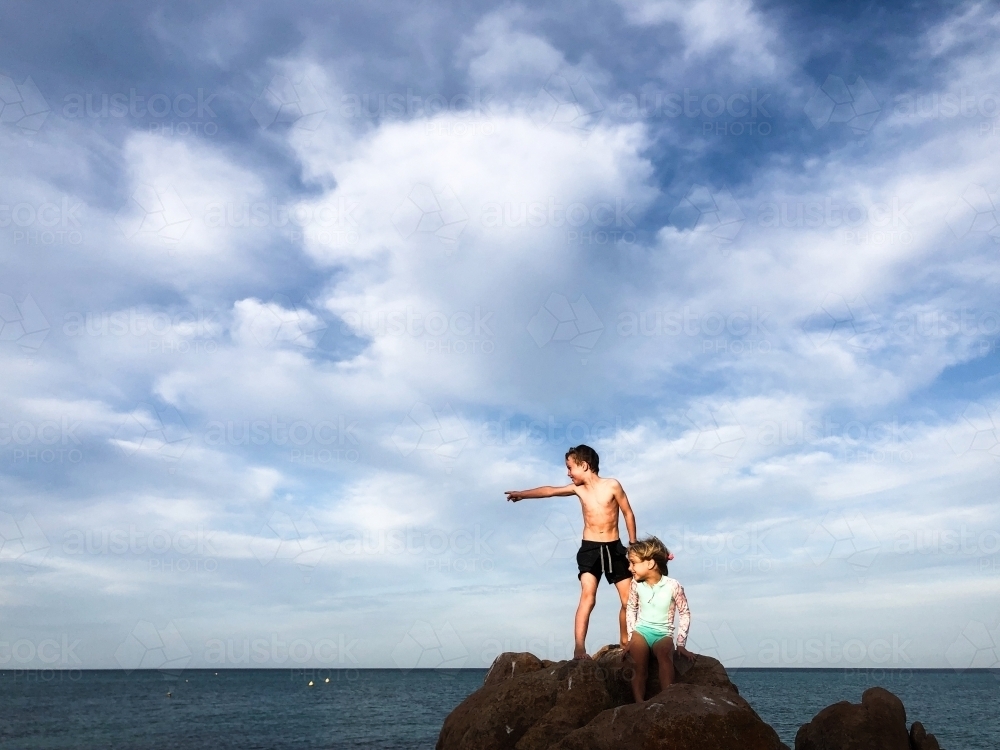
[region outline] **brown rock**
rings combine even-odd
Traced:
[[[510,679],[498,679],[474,692],[449,714],[444,723],[436,746],[437,750],[512,750],[519,739],[555,705],[559,686],[549,673],[556,668],[550,668],[543,671],[538,670],[517,676],[516,672]]]
[[[746,701],[734,692],[724,688],[678,683],[672,685],[651,700],[639,704],[623,705],[603,712],[583,727],[569,734],[560,742],[552,746],[552,750],[619,750],[626,747],[647,750],[779,750],[783,747],[775,731],[760,719]]]
[[[525,652],[521,653],[506,652],[499,655],[494,661],[484,681],[484,688],[497,685],[506,680],[544,668],[545,663],[533,654]]]
[[[548,712],[529,729],[515,745],[516,750],[546,750],[569,733],[583,726],[602,711],[616,705],[608,688],[610,674],[593,660],[569,661],[558,668],[552,676],[558,680],[558,688],[555,702]]]
[[[934,735],[928,734],[923,726],[920,722],[914,722],[911,728],[909,735],[911,750],[940,750],[940,746]]]
[[[496,658],[481,688],[472,694],[447,717],[437,743],[439,750],[545,750],[590,722],[605,710],[633,703],[630,686],[631,668],[619,646],[601,648],[593,659],[565,661],[547,664],[530,654],[505,653]],[[738,698],[738,693],[719,661],[706,656],[698,656],[694,662],[682,658],[678,665],[678,683],[714,689]]]
[[[714,658],[702,655],[696,655],[694,660],[681,656],[675,652],[673,660],[675,669],[675,682],[679,683],[718,687],[738,693],[738,687],[731,682],[723,665]],[[627,698],[620,702],[631,702],[631,689],[628,683],[631,677],[630,662],[619,645],[602,647],[594,656],[595,661],[610,668],[619,668],[625,670],[620,678],[627,687]],[[654,656],[649,663],[646,697],[647,699],[660,692],[658,666]]]
[[[883,688],[875,687],[863,692],[861,704],[852,704],[846,701],[836,703],[822,710],[807,724],[799,728],[795,739],[795,750],[866,750],[871,747],[880,750],[911,750],[910,742],[906,727],[905,709],[898,697]]]

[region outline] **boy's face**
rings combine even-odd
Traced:
[[[589,470],[587,463],[578,463],[573,455],[566,458],[567,475],[575,485],[582,485]]]
[[[632,574],[635,581],[644,581],[649,578],[652,572],[657,569],[656,563],[653,559],[647,560],[641,560],[634,555],[628,554],[629,566],[629,570]]]

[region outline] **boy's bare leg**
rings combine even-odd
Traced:
[[[674,682],[675,672],[673,664],[673,658],[674,646],[672,638],[665,637],[655,643],[652,650],[656,657],[658,662],[661,691]]]
[[[592,573],[584,573],[580,575],[581,591],[581,597],[575,617],[575,634],[574,659],[589,658],[586,651],[585,643],[589,625],[589,619],[596,602],[596,593],[598,585],[598,580]]]
[[[650,650],[644,637],[636,631],[633,635],[629,648],[629,655],[632,660],[632,673],[631,685],[634,699],[636,703],[642,703],[645,697]]]
[[[621,600],[621,608],[619,613],[620,635],[620,644],[624,649],[628,643],[626,614],[626,609],[630,592],[632,578],[629,577],[615,584]]]

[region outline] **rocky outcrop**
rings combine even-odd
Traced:
[[[789,750],[739,693],[720,662],[702,654],[691,661],[675,655],[676,682],[661,692],[657,681],[655,664],[651,664],[646,700],[636,705],[631,697],[629,663],[619,646],[605,646],[591,660],[547,661],[528,653],[503,653],[495,660],[480,689],[469,696],[446,719],[437,744],[437,750],[645,750]],[[860,704],[842,702],[826,707],[798,730],[794,750],[941,750],[936,738],[915,721],[907,732],[905,707],[897,697],[881,687],[865,690]]]
[[[879,686],[864,691],[860,705],[845,701],[834,704],[820,711],[811,721],[800,728],[795,737],[795,750],[860,750],[870,748],[881,750],[941,750],[935,736],[927,734],[920,722],[915,722],[908,733],[906,727],[906,713],[903,704],[897,696]]]
[[[909,736],[911,748],[913,750],[941,750],[940,746],[935,736],[926,732],[923,726],[920,722],[914,722],[911,728]]]
[[[621,747],[623,742],[638,743],[635,747],[680,750],[711,747],[716,750],[780,750],[783,746],[775,733],[740,696],[719,661],[702,655],[693,661],[676,657],[677,681],[653,700],[634,705],[629,684],[630,671],[620,647],[604,647],[592,659],[545,663],[530,654],[504,653],[496,659],[481,688],[472,694],[447,717],[437,744],[438,750],[561,750]],[[661,692],[653,679],[647,693]]]
[[[639,704],[624,705],[602,712],[584,726],[568,734],[559,742],[551,746],[553,750],[619,750],[623,748],[668,748],[672,750],[781,750],[785,748],[772,728],[760,719],[748,703],[735,692],[715,687],[679,683],[671,685],[652,699]]]

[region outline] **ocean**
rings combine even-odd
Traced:
[[[176,747],[250,750],[370,748],[384,750],[433,748],[444,717],[482,682],[487,670],[409,670],[186,670],[175,676],[153,671],[59,671],[9,670],[0,673],[0,749],[66,748],[150,750]],[[907,670],[739,670],[730,673],[741,693],[792,748],[796,729],[827,705],[842,700],[858,701],[865,688],[881,684],[904,701],[909,721],[920,720],[946,750],[996,750],[1000,745],[1000,673],[987,671]]]

